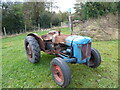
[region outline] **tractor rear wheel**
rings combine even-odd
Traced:
[[[93,68],[97,68],[101,63],[101,56],[99,52],[98,53],[98,49],[97,51],[96,49],[92,47],[91,50],[91,57],[87,64],[85,64],[89,67]]]
[[[71,75],[69,67],[63,59],[59,57],[56,57],[58,58],[55,58],[51,61],[50,66],[50,70],[51,68],[52,75],[55,81],[59,86],[63,87],[67,87],[69,84],[71,79]]]
[[[26,54],[28,58],[29,61],[33,63],[35,63],[39,62],[40,58],[40,48],[37,40],[32,36],[27,36],[25,39],[24,43]]]

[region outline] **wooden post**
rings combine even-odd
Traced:
[[[73,28],[72,17],[72,15],[70,15],[69,18],[69,25],[71,34],[72,36]]]
[[[61,21],[61,27],[62,29],[62,25],[63,25]]]
[[[22,29],[20,29],[20,33],[22,33]]]
[[[6,37],[7,33],[6,35],[6,30],[4,26],[4,34]]]
[[[26,31],[26,23],[25,25],[25,33]]]
[[[38,32],[40,29],[40,24],[38,24]]]
[[[36,29],[36,26],[34,26],[34,33]]]
[[[50,27],[52,28],[52,23],[50,23]]]
[[[3,32],[1,32],[1,36],[3,36]]]

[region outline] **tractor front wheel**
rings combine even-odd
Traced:
[[[71,75],[69,67],[63,59],[59,57],[56,57],[58,58],[55,58],[51,61],[50,66],[50,70],[51,68],[52,75],[55,81],[59,86],[63,87],[67,87],[69,84],[71,79]]]
[[[100,65],[101,61],[101,56],[99,52],[98,53],[98,49],[97,51],[96,49],[92,47],[91,50],[91,56],[90,60],[86,63],[87,66],[92,68],[96,68]]]

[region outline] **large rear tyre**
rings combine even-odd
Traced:
[[[33,63],[36,63],[40,61],[40,55],[41,57],[40,52],[40,48],[37,40],[32,36],[27,36],[25,39],[24,43],[26,54],[28,58],[29,61]]]
[[[89,67],[93,68],[97,68],[101,63],[101,56],[99,52],[97,52],[99,51],[94,48],[91,48],[91,57],[87,64],[85,64]]]
[[[51,68],[52,75],[55,81],[58,85],[62,87],[66,87],[70,84],[71,76],[70,70],[69,67],[63,59],[59,57],[58,57],[56,58],[55,58],[51,61],[50,66],[50,70]]]

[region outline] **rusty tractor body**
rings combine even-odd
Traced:
[[[62,52],[59,52],[63,50],[64,50],[65,46],[64,47],[65,43],[65,39],[69,36],[71,35],[66,35],[60,34],[60,31],[56,32],[58,31],[52,31],[48,32],[46,35],[38,36],[37,34],[31,33],[26,36],[31,36],[35,37],[35,38],[39,43],[40,49],[45,52],[49,54],[58,55],[58,54],[62,54]],[[64,48],[61,47],[62,45],[63,47]]]

